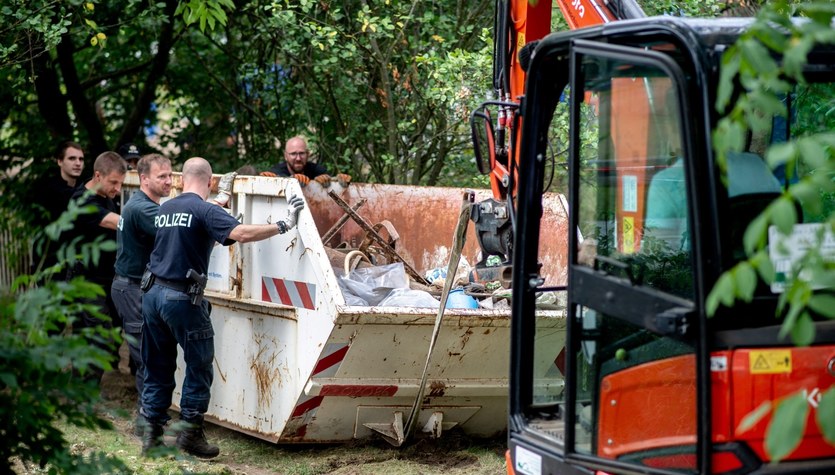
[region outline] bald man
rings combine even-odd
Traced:
[[[142,282],[153,279],[151,284],[143,283],[142,313],[144,325],[141,352],[145,373],[140,412],[146,424],[143,431],[143,454],[163,444],[163,427],[170,418],[168,413],[175,384],[174,378],[177,362],[177,345],[182,346],[186,366],[180,405],[180,417],[186,428],[177,435],[176,444],[180,450],[200,458],[213,458],[219,454],[219,448],[207,442],[203,429],[204,415],[208,408],[213,374],[214,344],[209,302],[202,299],[203,287],[188,276],[198,275],[205,278],[211,252],[216,242],[228,246],[237,241],[243,243],[263,240],[292,229],[304,204],[300,197],[290,196],[287,217],[274,224],[241,224],[220,207],[205,201],[211,189],[212,171],[210,164],[203,158],[195,157],[186,161],[182,170],[183,193],[161,205],[155,221],[156,235],[148,271]]]

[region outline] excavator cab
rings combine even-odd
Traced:
[[[782,194],[794,176],[771,169],[761,156],[763,144],[814,131],[827,123],[814,111],[833,107],[835,49],[811,53],[806,81],[786,96],[784,114],[775,114],[771,133],[757,138],[746,152],[728,154],[724,164],[717,159],[710,136],[720,117],[714,108],[722,53],[750,24],[745,20],[685,20],[666,17],[622,22],[550,35],[539,43],[529,70],[521,113],[523,119],[514,246],[508,472],[518,474],[630,473],[659,474],[835,473],[835,447],[826,442],[814,418],[815,396],[835,384],[835,324],[815,319],[816,337],[810,346],[799,348],[779,336],[780,321],[774,317],[782,290],[759,283],[751,302],[722,308],[708,320],[706,299],[719,277],[745,257],[741,236],[754,218]],[[539,277],[540,243],[553,237],[540,235],[541,197],[548,181],[547,164],[556,127],[569,122],[568,154],[568,270],[565,348],[545,344],[533,313],[542,294],[564,292],[565,286],[549,286]],[[809,393],[810,416],[798,449],[774,466],[765,448],[766,418],[747,428],[742,422],[755,409],[799,391]],[[821,210],[808,210],[798,202],[795,234],[825,232]],[[788,271],[785,252],[800,242],[788,240],[774,246],[775,268]],[[567,98],[568,108],[557,108]]]

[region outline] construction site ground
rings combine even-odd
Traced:
[[[486,440],[471,439],[452,430],[437,440],[417,438],[400,448],[393,447],[381,440],[361,441],[337,445],[278,445],[215,425],[207,424],[207,438],[221,448],[221,454],[210,462],[179,454],[157,459],[144,458],[140,454],[141,441],[133,432],[137,395],[131,376],[123,359],[119,369],[106,373],[103,378],[101,412],[114,426],[114,431],[96,431],[63,426],[74,453],[86,453],[96,450],[119,456],[135,474],[211,474],[252,475],[282,474],[293,475],[316,475],[320,474],[347,475],[383,474],[388,475],[473,475],[506,473],[504,460],[505,438]],[[14,469],[21,475],[47,473],[35,467],[23,467],[18,464]],[[166,436],[166,445],[174,446],[174,436]]]

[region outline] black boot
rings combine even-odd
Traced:
[[[148,452],[160,447],[164,447],[163,437],[164,433],[164,429],[162,424],[152,422],[143,417],[139,417],[143,425],[142,430],[142,455],[148,455]]]
[[[202,424],[188,424],[188,426],[179,433],[176,440],[177,447],[184,452],[200,458],[208,459],[213,458],[219,455],[219,447],[209,444],[205,436]]]

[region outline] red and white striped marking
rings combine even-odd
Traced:
[[[289,427],[293,429],[289,432],[292,437],[303,439],[306,434],[307,426],[313,419],[325,396],[334,397],[394,397],[398,390],[398,385],[367,385],[345,384],[324,384],[313,395],[302,395],[291,413]],[[312,373],[311,378],[330,378],[335,376],[349,349],[349,343],[328,343],[325,348],[315,366]]]
[[[262,300],[267,302],[278,303],[295,307],[308,309],[312,310],[316,309],[315,299],[316,293],[316,285],[304,282],[274,278],[262,276]]]

